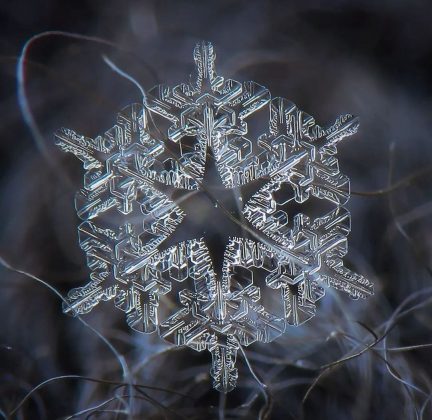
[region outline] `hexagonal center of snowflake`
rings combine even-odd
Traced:
[[[239,189],[229,189],[224,186],[215,164],[213,157],[209,156],[206,163],[205,174],[198,190],[185,190],[177,189],[172,193],[171,198],[185,212],[185,217],[173,234],[164,241],[163,248],[167,248],[180,242],[192,239],[203,239],[209,251],[215,272],[221,275],[225,249],[230,237],[245,237],[243,215],[242,217],[243,200]]]

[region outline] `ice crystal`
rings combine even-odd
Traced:
[[[344,267],[342,259],[347,252],[347,236],[350,230],[350,214],[343,206],[349,198],[349,179],[339,171],[336,155],[338,142],[357,131],[358,119],[349,114],[339,117],[326,129],[316,124],[313,118],[287,99],[271,98],[269,90],[254,82],[240,82],[218,76],[215,70],[215,54],[211,44],[202,42],[194,48],[196,70],[190,82],[173,87],[159,86],[149,92],[144,105],[132,104],[118,114],[116,125],[93,140],[67,128],[56,132],[57,145],[63,150],[75,154],[85,165],[84,187],[76,195],[76,211],[83,221],[78,227],[80,246],[86,252],[91,280],[88,284],[70,291],[63,311],[74,314],[88,313],[101,301],[113,300],[116,307],[125,312],[130,328],[145,333],[157,332],[164,340],[200,351],[207,349],[212,355],[211,375],[216,389],[226,392],[234,388],[237,380],[236,357],[240,345],[247,346],[257,341],[270,342],[282,334],[289,325],[298,326],[315,315],[317,303],[328,286],[346,292],[353,298],[365,298],[372,293],[372,285],[368,280]]]

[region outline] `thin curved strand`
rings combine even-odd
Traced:
[[[125,359],[116,349],[109,340],[105,337],[98,331],[92,326],[85,321],[81,316],[77,315],[77,319],[87,328],[91,330],[109,349],[114,355],[118,361],[122,369],[123,373],[123,377],[131,383],[130,379],[129,369],[127,363]],[[46,287],[52,292],[60,298],[65,304],[69,306],[69,303],[57,289],[48,283],[34,275],[23,270],[15,268],[8,263],[4,258],[0,256],[0,264],[6,268],[11,271],[16,272],[25,276],[32,279]],[[17,411],[15,409],[13,412]]]
[[[119,48],[118,44],[95,36],[89,36],[63,31],[47,31],[35,35],[26,41],[21,51],[17,64],[17,68],[16,72],[17,76],[17,90],[18,102],[23,118],[40,150],[48,162],[51,162],[46,150],[44,139],[39,127],[35,119],[28,100],[26,90],[25,66],[28,53],[34,43],[48,37],[57,36],[92,42],[116,48]]]

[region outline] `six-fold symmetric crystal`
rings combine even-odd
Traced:
[[[56,133],[57,146],[74,154],[85,164],[84,186],[76,195],[76,210],[82,221],[79,227],[79,242],[87,257],[91,280],[88,284],[70,291],[63,311],[74,314],[85,314],[102,301],[113,300],[116,307],[125,312],[130,328],[145,333],[156,332],[171,343],[188,346],[198,351],[208,349],[212,356],[211,374],[216,389],[226,392],[235,387],[237,376],[235,365],[238,348],[258,341],[269,342],[281,335],[289,325],[298,326],[315,315],[316,303],[329,287],[344,291],[354,298],[365,298],[373,293],[371,282],[343,266],[342,259],[347,252],[347,236],[350,230],[350,214],[343,206],[349,198],[349,179],[339,171],[336,155],[338,142],[357,131],[359,121],[351,115],[343,115],[325,129],[317,125],[313,118],[284,98],[272,98],[268,90],[256,83],[227,80],[215,73],[215,55],[211,44],[202,42],[194,50],[196,70],[190,82],[173,87],[159,86],[150,91],[144,105],[132,104],[119,113],[115,126],[93,139],[63,128]],[[215,237],[227,239],[224,243],[215,242]]]

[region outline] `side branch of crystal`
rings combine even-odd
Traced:
[[[215,54],[211,44],[202,42],[194,49],[195,71],[190,82],[173,87],[159,86],[149,92],[147,105],[133,104],[121,111],[114,126],[93,140],[69,129],[61,129],[55,134],[57,146],[82,160],[85,171],[83,187],[76,195],[75,203],[78,216],[82,221],[78,229],[80,246],[86,254],[90,275],[90,282],[69,292],[63,311],[73,314],[86,314],[102,301],[113,300],[116,307],[124,312],[130,328],[143,333],[156,332],[164,339],[176,345],[185,345],[197,351],[208,350],[212,358],[211,374],[216,390],[226,392],[235,388],[238,375],[236,359],[239,348],[257,342],[272,342],[291,326],[301,325],[315,315],[318,302],[329,287],[345,292],[352,298],[366,298],[373,293],[372,283],[343,266],[343,258],[347,252],[347,237],[350,231],[350,213],[342,206],[349,200],[349,179],[340,172],[336,156],[338,143],[358,130],[358,119],[349,114],[340,116],[328,128],[317,125],[312,117],[286,99],[272,98],[268,90],[255,82],[242,83],[216,75]],[[224,232],[227,238],[221,258],[215,256],[207,228],[213,222],[204,218],[192,222],[205,224],[201,234],[173,241],[190,216],[184,204],[195,194],[203,194],[239,225],[242,233]],[[213,194],[206,176],[209,159],[213,159],[223,190],[230,191],[237,201],[238,215],[228,212]]]

